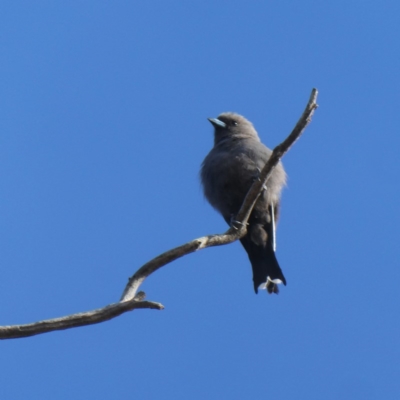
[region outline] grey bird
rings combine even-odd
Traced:
[[[242,116],[237,114],[228,112],[221,114],[216,118],[208,119],[214,127],[214,146],[202,163],[201,172],[201,179],[205,196],[211,205],[221,213],[226,222],[230,225],[235,224],[235,217],[239,210],[249,189],[272,154],[271,150],[262,144],[256,131],[251,122]],[[270,293],[278,293],[278,283],[286,284],[286,280],[282,272],[275,255],[275,224],[278,219],[281,191],[286,182],[286,174],[280,162],[273,171],[249,218],[247,234],[241,239],[241,243],[245,249],[251,262],[253,273],[254,290],[257,294],[259,289],[265,289]]]

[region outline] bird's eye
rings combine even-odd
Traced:
[[[238,124],[238,122],[236,121],[232,121],[232,125],[235,126],[239,125]]]

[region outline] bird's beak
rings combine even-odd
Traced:
[[[212,125],[216,128],[219,127],[226,128],[226,124],[222,121],[216,118],[208,118],[208,119]]]

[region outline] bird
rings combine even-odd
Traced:
[[[214,128],[214,146],[205,158],[201,166],[200,177],[206,199],[222,216],[231,227],[235,222],[235,217],[240,209],[246,195],[252,185],[273,152],[262,143],[252,123],[241,115],[231,112],[221,113],[217,118],[207,118]],[[273,171],[248,220],[247,233],[240,241],[247,253],[252,267],[254,290],[257,295],[259,289],[266,289],[268,293],[279,293],[278,284],[286,284],[286,280],[280,267],[275,254],[275,227],[279,216],[281,192],[286,183],[286,173],[280,161]]]

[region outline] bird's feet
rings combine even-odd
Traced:
[[[233,216],[232,217],[230,223],[230,225],[233,229],[238,230],[242,227],[248,225],[248,223],[245,224],[239,221],[235,220]]]

